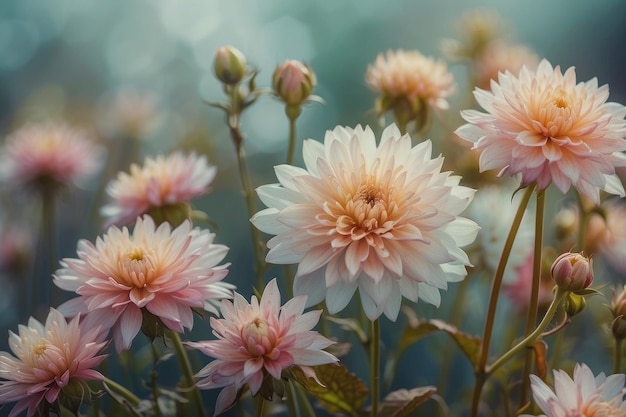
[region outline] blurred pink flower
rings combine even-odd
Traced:
[[[626,391],[624,387],[625,379],[624,374],[611,375],[607,377],[602,373],[595,377],[589,367],[585,364],[575,364],[573,381],[567,373],[561,370],[554,370],[554,392],[537,376],[531,374],[531,385],[535,402],[548,417],[563,417],[578,416],[593,417],[626,416],[626,404],[623,400]]]
[[[624,195],[624,188],[615,172],[615,167],[626,165],[626,157],[619,152],[626,150],[626,123],[624,119],[626,108],[618,103],[606,103],[609,93],[607,85],[599,87],[596,78],[584,83],[576,83],[575,69],[571,67],[563,74],[558,66],[554,68],[547,60],[543,60],[534,73],[523,67],[517,78],[508,71],[499,75],[499,81],[491,84],[492,91],[476,89],[474,93],[476,100],[487,111],[465,110],[460,113],[468,123],[457,129],[456,134],[466,140],[474,143],[473,148],[482,150],[480,157],[480,171],[499,169],[501,174],[507,172],[511,175],[521,174],[521,182],[523,186],[536,182],[539,189],[546,189],[552,182],[565,194],[572,185],[581,193],[598,203],[600,188],[610,193]]]
[[[454,93],[456,88],[453,76],[447,69],[446,63],[423,55],[417,51],[405,51],[400,49],[395,51],[388,50],[385,55],[379,53],[374,64],[367,67],[365,78],[366,82],[370,89],[384,96],[389,100],[404,98],[411,104],[414,110],[420,101],[426,102],[429,106],[437,109],[446,110],[449,106],[446,98]]]
[[[27,326],[19,325],[19,335],[9,331],[9,346],[15,357],[7,352],[0,352],[0,404],[17,402],[8,417],[18,416],[27,408],[27,417],[35,416],[42,401],[53,404],[61,393],[80,381],[95,380],[103,380],[103,376],[92,368],[100,364],[106,355],[98,355],[107,343],[98,328],[89,328],[79,323],[80,318],[76,317],[68,323],[60,312],[51,308],[44,326],[31,316]]]
[[[475,59],[476,71],[476,84],[479,88],[486,89],[490,89],[490,82],[498,79],[498,74],[507,70],[514,74],[518,74],[523,65],[533,71],[537,68],[539,61],[538,55],[525,45],[511,44],[495,41],[489,43],[481,54]]]
[[[517,311],[524,311],[529,307],[531,290],[533,278],[533,262],[534,256],[532,251],[526,258],[524,262],[517,266],[513,271],[515,274],[515,280],[504,283],[503,290],[504,294],[508,297]],[[539,309],[544,309],[549,306],[553,298],[553,289],[555,285],[554,281],[547,273],[542,273],[539,285],[538,302]]]
[[[602,204],[602,210],[604,214],[605,224],[602,235],[600,235],[598,246],[598,253],[614,268],[620,273],[626,274],[626,202],[622,199],[615,199]],[[588,225],[587,232],[588,234],[591,225]]]
[[[136,217],[145,214],[152,208],[175,205],[181,203],[187,204],[192,198],[206,193],[216,174],[216,167],[209,164],[205,156],[199,156],[192,152],[186,156],[182,152],[175,152],[167,157],[160,155],[155,158],[147,157],[142,168],[134,163],[130,168],[130,173],[120,172],[117,178],[109,183],[106,190],[113,201],[101,209],[102,214],[108,218],[104,227],[115,225],[128,225],[135,221]]]
[[[163,223],[157,228],[149,215],[137,219],[132,235],[126,228],[111,227],[102,238],[98,237],[95,244],[85,240],[79,241],[77,249],[78,259],[63,259],[62,266],[54,276],[54,283],[62,289],[76,292],[79,296],[64,303],[58,309],[70,317],[78,313],[89,313],[85,320],[90,320],[106,329],[112,328],[117,352],[128,348],[141,327],[143,309],[160,319],[167,328],[180,333],[186,328],[191,329],[193,324],[192,307],[201,308],[217,313],[216,305],[219,300],[232,297],[233,286],[220,281],[228,274],[227,265],[216,266],[224,258],[228,250],[226,246],[212,243],[215,235],[205,230],[193,229],[188,220],[172,231],[169,223]]]
[[[45,124],[28,124],[15,131],[7,138],[6,143],[0,154],[0,176],[15,187],[30,186],[45,187],[52,186],[63,187],[72,184],[80,186],[90,177],[98,171],[102,164],[104,155],[103,148],[97,145],[83,132],[61,123],[49,123]]]
[[[415,302],[419,298],[437,306],[440,302],[439,289],[446,289],[448,281],[461,281],[466,274],[465,266],[470,264],[468,256],[459,248],[473,242],[479,227],[472,221],[458,216],[472,201],[474,190],[459,185],[460,177],[441,171],[443,157],[431,158],[431,142],[427,140],[412,148],[410,135],[402,136],[394,124],[384,129],[379,146],[371,129],[338,127],[326,133],[324,144],[309,139],[302,144],[306,169],[285,165],[277,166],[275,170],[280,184],[266,185],[258,188],[258,196],[269,207],[253,216],[251,220],[260,231],[275,235],[268,243],[267,262],[279,264],[299,263],[294,284],[294,293],[308,296],[307,305],[312,306],[325,299],[330,313],[334,314],[345,308],[358,287],[364,311],[371,321],[383,314],[396,321],[403,296]]]
[[[215,359],[196,374],[200,379],[196,385],[202,389],[207,389],[224,387],[217,398],[215,416],[232,406],[238,391],[247,384],[252,394],[256,395],[261,387],[266,373],[277,379],[281,379],[282,371],[293,366],[300,367],[307,376],[316,378],[312,366],[337,362],[339,360],[331,354],[322,350],[334,343],[317,332],[311,330],[317,323],[321,314],[321,309],[304,313],[306,296],[296,296],[281,306],[280,294],[276,279],[272,279],[265,288],[260,301],[253,295],[249,304],[241,294],[235,293],[233,302],[226,300],[221,305],[222,319],[210,318],[214,334],[219,340],[195,342],[186,342],[187,346],[194,348]]]

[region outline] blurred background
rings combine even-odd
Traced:
[[[2,138],[26,122],[53,119],[84,127],[103,143],[116,134],[115,118],[122,112],[146,111],[140,159],[176,148],[192,148],[206,153],[219,172],[211,193],[193,204],[208,213],[217,234],[217,241],[232,248],[227,260],[232,263],[229,278],[247,298],[251,294],[252,270],[246,208],[241,194],[232,145],[221,112],[205,103],[225,100],[223,92],[212,71],[214,53],[219,46],[233,45],[244,53],[249,63],[258,69],[257,86],[270,87],[273,69],[286,59],[299,59],[311,65],[319,81],[314,93],[325,101],[307,105],[298,121],[298,138],[322,139],[326,130],[338,125],[379,124],[373,110],[375,94],[366,88],[364,73],[379,53],[391,49],[416,49],[426,55],[442,58],[441,39],[459,37],[459,18],[468,10],[487,9],[496,12],[506,23],[506,35],[565,69],[575,65],[579,82],[596,76],[600,84],[610,85],[610,101],[626,102],[625,5],[624,0],[583,1],[561,0],[543,1],[459,0],[318,0],[314,1],[254,0],[3,0],[0,4],[0,134]],[[271,166],[283,162],[289,127],[281,103],[268,94],[243,115],[243,130],[255,186],[276,181]],[[60,204],[59,258],[74,257],[77,238],[93,239],[103,231],[99,226],[84,223],[93,201],[88,189],[77,192]],[[470,90],[464,65],[449,63],[458,85],[457,94],[449,99],[453,113],[448,122],[459,125],[458,110],[467,104]],[[12,281],[0,295],[1,329],[15,329],[18,322],[13,288],[21,283]],[[113,108],[120,93],[126,91],[143,98],[128,107]],[[18,221],[3,213],[1,223]],[[10,195],[3,197],[15,206],[17,197]],[[5,330],[0,335],[0,346],[5,349]],[[19,220],[29,224],[27,209]],[[419,383],[434,383],[425,377]]]

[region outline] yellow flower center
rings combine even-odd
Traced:
[[[122,254],[118,266],[118,270],[113,278],[119,283],[131,287],[144,288],[154,279],[158,272],[157,262],[156,258],[149,249],[138,247]]]
[[[553,100],[554,105],[559,108],[564,109],[568,107],[568,102],[562,97],[555,97]]]
[[[352,196],[348,196],[344,209],[344,213],[338,216],[336,224],[337,231],[343,235],[350,235],[354,241],[362,238],[369,233],[383,233],[387,231],[391,228],[391,223],[388,223],[390,216],[398,209],[391,195],[391,190],[385,189],[378,184],[370,183],[366,183],[360,187],[359,191]]]
[[[37,357],[38,358],[44,355],[45,352],[47,348],[46,344],[42,343],[39,344],[34,346],[32,350],[33,355]]]

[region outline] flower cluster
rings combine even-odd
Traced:
[[[467,63],[464,81],[457,79],[444,59],[424,56],[419,50],[387,50],[363,71],[367,86],[378,95],[372,107],[379,118],[389,113],[393,120],[378,125],[332,125],[322,137],[300,140],[296,125],[308,102],[323,101],[312,92],[324,83],[310,65],[290,58],[275,67],[265,87],[259,87],[261,73],[233,46],[219,47],[212,68],[226,99],[209,105],[223,111],[242,190],[241,206],[219,193],[229,178],[229,161],[197,137],[155,156],[140,138],[161,125],[154,96],[120,95],[111,103],[114,129],[105,129],[101,146],[64,124],[27,124],[10,134],[0,152],[1,177],[12,197],[25,188],[35,188],[40,222],[27,217],[36,210],[14,203],[13,198],[0,199],[3,230],[0,240],[1,273],[11,274],[10,287],[0,299],[0,307],[18,293],[13,312],[28,323],[9,333],[9,352],[0,352],[0,405],[13,404],[8,416],[103,415],[166,417],[177,415],[312,415],[391,416],[434,415],[446,410],[472,417],[544,412],[546,417],[626,416],[622,345],[626,335],[626,287],[621,279],[626,269],[626,208],[619,168],[626,165],[626,106],[609,101],[609,90],[595,79],[579,82],[573,67],[564,71],[527,47],[503,39],[503,23],[489,12],[465,16],[462,41],[446,41],[444,53],[450,61]],[[282,102],[289,130],[285,161],[274,165],[274,175],[261,171],[262,158],[249,165],[243,113],[267,94]],[[97,187],[73,190],[100,169],[106,145],[110,152]],[[74,238],[75,255],[58,257],[56,243]],[[246,214],[224,227],[221,216],[238,215],[245,205]],[[443,345],[426,336],[443,333],[454,342]],[[590,365],[603,369],[612,365],[614,375],[594,374]],[[479,172],[493,170],[508,180],[478,176]],[[609,304],[600,302],[605,288],[614,289]],[[250,234],[248,243],[241,242],[240,224]],[[299,145],[303,163],[294,162]],[[29,221],[10,221],[20,213]],[[360,368],[366,356],[369,375]],[[433,381],[434,385],[412,386],[421,381]],[[458,90],[467,83],[474,92]],[[553,184],[560,193],[546,192]],[[29,239],[38,236],[36,249]]]

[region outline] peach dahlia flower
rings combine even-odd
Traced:
[[[76,317],[68,323],[61,313],[51,308],[44,325],[31,316],[27,326],[20,325],[18,334],[9,331],[9,346],[15,356],[7,352],[0,352],[0,404],[16,402],[8,417],[21,415],[25,410],[28,417],[33,417],[44,404],[53,404],[64,391],[70,389],[81,381],[105,379],[102,375],[92,368],[100,364],[106,355],[99,354],[107,343],[98,328],[89,328],[79,323],[81,317]]]
[[[211,327],[218,340],[195,342],[186,342],[187,346],[194,348],[215,359],[196,374],[200,379],[197,384],[200,389],[224,388],[217,397],[215,415],[222,413],[232,405],[240,389],[247,384],[253,396],[257,394],[264,381],[265,373],[276,379],[281,379],[282,371],[294,366],[301,368],[307,376],[316,378],[312,366],[338,362],[337,358],[331,354],[321,350],[335,343],[311,329],[318,323],[322,310],[304,312],[306,296],[294,297],[281,306],[280,294],[276,280],[274,278],[264,289],[260,302],[253,294],[249,304],[241,294],[235,293],[233,302],[226,300],[220,305],[223,319],[211,318]]]
[[[476,89],[474,93],[476,100],[487,111],[465,110],[460,113],[468,123],[457,129],[456,134],[466,140],[474,143],[473,149],[480,149],[480,171],[499,169],[501,174],[507,172],[511,175],[521,174],[521,184],[525,186],[536,182],[539,189],[546,189],[552,182],[564,194],[572,186],[598,204],[600,188],[612,194],[624,195],[624,188],[615,172],[615,166],[626,166],[626,157],[620,153],[626,149],[626,108],[620,104],[606,102],[609,94],[608,86],[599,87],[596,78],[584,83],[576,83],[575,69],[571,66],[563,75],[559,66],[554,67],[546,60],[542,60],[535,73],[523,67],[517,77],[508,71],[500,74],[498,82],[492,82],[490,91]]]
[[[82,185],[86,180],[98,171],[102,164],[104,153],[103,148],[97,145],[83,132],[62,123],[47,123],[43,124],[27,124],[9,135],[0,154],[0,175],[4,180],[17,187],[28,186],[39,186],[43,187],[54,186]]]
[[[625,381],[624,374],[611,375],[607,377],[602,373],[595,377],[589,367],[585,364],[576,364],[573,379],[565,372],[561,370],[554,370],[554,392],[541,379],[534,375],[530,376],[533,396],[537,404],[547,417],[626,417],[626,403],[623,399],[626,392],[624,387]]]
[[[358,287],[365,314],[373,321],[383,313],[392,320],[396,320],[403,296],[415,302],[420,298],[435,305],[440,303],[439,289],[446,289],[448,281],[460,281],[466,274],[465,266],[471,262],[461,248],[475,240],[478,227],[474,222],[459,216],[473,198],[474,190],[459,185],[460,177],[441,171],[443,157],[431,158],[431,144],[428,140],[412,148],[410,135],[402,136],[394,124],[384,130],[379,146],[371,129],[339,127],[327,132],[323,143],[308,139],[302,146],[306,169],[282,164],[275,169],[280,184],[259,186],[258,195],[268,208],[254,215],[251,221],[259,230],[276,236],[269,240],[267,262],[281,264],[299,263],[293,287],[295,294],[308,296],[307,305],[311,306],[325,299],[330,314],[338,313],[347,305]]]
[[[156,227],[149,215],[137,219],[132,234],[125,228],[111,227],[102,238],[98,237],[95,244],[85,240],[79,241],[77,249],[78,258],[67,258],[60,262],[63,268],[56,271],[54,282],[60,289],[77,292],[78,296],[61,305],[58,310],[70,316],[80,313],[89,313],[86,319],[100,325],[105,329],[112,328],[117,352],[128,348],[142,326],[142,309],[158,318],[169,329],[181,333],[193,326],[192,308],[202,308],[217,313],[216,305],[219,300],[232,297],[233,286],[220,281],[228,274],[227,265],[218,265],[224,258],[228,250],[226,246],[212,243],[215,235],[208,231],[195,228],[187,221],[172,231],[168,222]]]
[[[388,100],[403,98],[407,100],[415,110],[421,100],[431,107],[446,110],[449,106],[446,98],[455,92],[456,86],[452,74],[448,72],[446,62],[421,55],[419,51],[390,50],[384,55],[379,53],[374,64],[367,67],[365,78],[370,89],[382,95]]]
[[[102,208],[101,213],[108,218],[105,226],[131,224],[137,217],[147,213],[151,209],[156,209],[166,206],[172,206],[180,204],[186,205],[192,198],[206,193],[216,174],[216,167],[209,164],[205,156],[199,156],[193,152],[186,155],[181,152],[175,152],[167,156],[146,157],[142,167],[136,164],[132,164],[129,173],[120,172],[117,177],[108,184],[106,190],[112,202]]]

